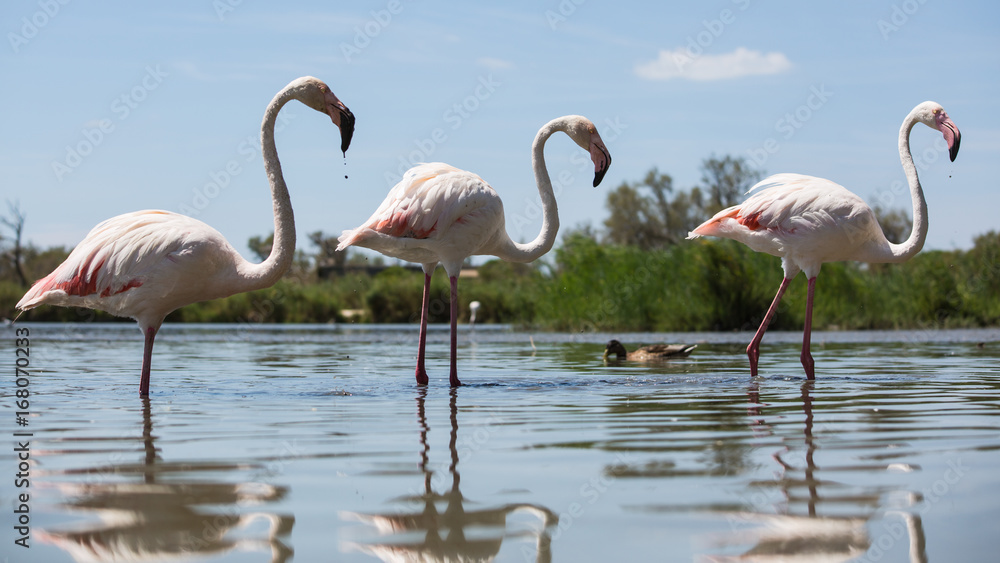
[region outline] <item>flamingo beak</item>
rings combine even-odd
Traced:
[[[595,177],[592,186],[596,187],[601,183],[611,163],[611,157],[599,134],[596,131],[591,134],[590,151],[592,160],[595,165]]]
[[[942,111],[937,117],[938,130],[942,132],[948,146],[950,159],[953,163],[959,151],[961,138],[961,134],[957,127],[947,114]]]
[[[355,116],[330,90],[326,90],[326,112],[331,118],[334,124],[339,128],[341,135],[341,149],[345,156],[351,142],[354,133],[355,125]]]

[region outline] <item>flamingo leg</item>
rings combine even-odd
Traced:
[[[153,327],[148,327],[145,331],[145,337],[142,368],[139,395],[144,397],[149,395],[152,350],[157,328]]]
[[[804,326],[803,345],[800,359],[805,371],[808,380],[815,380],[814,367],[814,361],[810,352],[813,304],[815,285],[817,277],[813,277],[808,280],[807,302]]]
[[[759,347],[765,332],[776,312],[781,299],[792,278],[784,277],[775,297],[766,314],[761,324],[747,348],[747,354],[749,359],[751,370],[751,376],[756,378],[758,371]]]
[[[457,331],[458,305],[457,276],[450,276],[450,329],[451,334],[450,347],[451,358],[450,367],[450,383],[451,387],[457,387],[462,385],[458,378],[457,371]]]
[[[427,318],[429,309],[431,278],[431,273],[425,272],[425,278],[423,291],[421,315],[416,373],[415,372],[417,385],[427,385],[429,380],[425,367],[425,354],[427,330]]]

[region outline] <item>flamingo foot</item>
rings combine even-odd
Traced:
[[[419,367],[416,371],[416,383],[419,385],[426,385],[430,382],[427,374],[425,370]]]
[[[804,350],[801,355],[800,359],[805,371],[808,380],[815,380],[814,364],[814,360],[808,350]]]
[[[749,360],[751,371],[751,377],[757,377],[758,371],[758,363],[760,354],[759,349],[759,344],[755,347],[753,342],[747,347],[747,355]]]

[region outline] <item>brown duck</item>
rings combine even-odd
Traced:
[[[608,342],[603,356],[604,360],[608,360],[610,356],[614,355],[616,360],[647,361],[655,361],[687,357],[697,345],[677,345],[659,344],[642,347],[629,353],[622,344],[616,340],[612,340]]]

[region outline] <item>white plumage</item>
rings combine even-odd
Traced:
[[[691,232],[688,237],[717,236],[740,241],[756,251],[775,255],[782,259],[784,278],[764,319],[747,349],[752,375],[756,377],[760,342],[790,281],[801,271],[808,277],[807,304],[801,361],[809,379],[814,379],[814,363],[809,350],[815,282],[823,263],[839,261],[884,262],[901,262],[909,259],[922,248],[927,234],[927,208],[909,146],[909,135],[915,123],[922,123],[942,133],[948,146],[951,161],[958,155],[961,133],[941,106],[934,102],[925,102],[915,107],[904,120],[899,133],[899,151],[902,165],[910,186],[913,203],[913,227],[909,238],[899,245],[887,240],[871,208],[859,197],[838,184],[825,179],[796,174],[777,174],[765,179],[749,190],[755,193],[741,204],[723,210]]]
[[[546,253],[554,242],[559,223],[553,188],[545,166],[543,148],[548,138],[557,131],[565,132],[582,148],[590,153],[595,169],[594,187],[598,185],[609,167],[611,158],[593,123],[582,116],[571,115],[552,120],[539,130],[532,145],[532,162],[543,209],[542,233],[529,244],[514,243],[505,232],[503,204],[494,189],[477,175],[443,163],[420,164],[408,170],[371,217],[356,229],[345,231],[340,238],[339,251],[353,245],[373,249],[386,255],[422,264],[425,275],[416,375],[417,384],[426,384],[428,380],[425,368],[426,327],[431,274],[440,262],[449,276],[451,291],[451,348],[450,385],[459,386],[456,361],[458,304],[457,279],[465,258],[475,255],[493,255],[509,261],[530,262]]]
[[[323,82],[313,77],[303,77],[293,81],[276,95],[265,112],[261,134],[264,163],[270,181],[275,215],[275,232],[272,252],[262,264],[248,263],[217,230],[198,220],[167,211],[151,210],[123,214],[100,223],[77,245],[64,262],[49,275],[35,283],[16,305],[22,312],[44,304],[93,308],[136,320],[145,337],[140,395],[148,395],[153,340],[166,315],[182,306],[273,285],[290,266],[295,248],[294,220],[287,188],[283,179],[274,142],[274,127],[278,112],[289,100],[296,99],[316,110],[328,114],[341,131],[341,149],[346,152],[353,134],[355,117]]]

